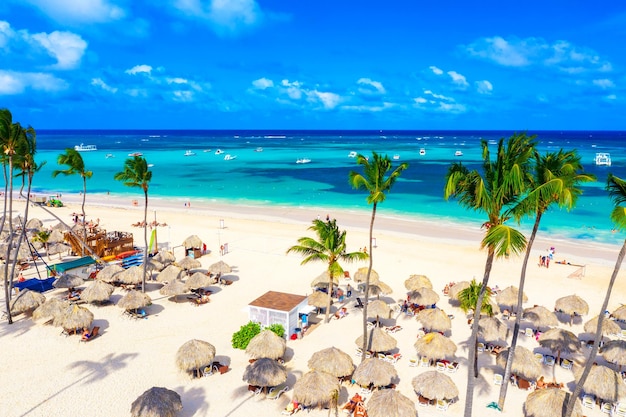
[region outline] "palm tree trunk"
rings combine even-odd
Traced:
[[[472,329],[469,341],[469,353],[468,362],[469,366],[468,373],[468,380],[466,394],[466,399],[464,413],[464,417],[471,417],[472,415],[474,388],[475,390],[475,381],[478,377],[477,350],[477,342],[478,324],[480,317],[483,302],[487,288],[495,254],[494,249],[490,247],[488,253],[482,284],[474,311],[474,315],[472,323]]]
[[[83,183],[83,194],[81,210],[82,210],[83,228],[83,239],[81,247],[81,256],[85,256],[86,253],[85,248],[86,244],[87,246],[87,235],[86,222],[85,211],[86,189],[86,177],[82,175]]]
[[[325,323],[327,323],[331,320],[329,315],[332,299],[332,293],[334,286],[332,273],[329,268],[329,281],[327,298],[327,302],[325,314]]]
[[[523,294],[525,284],[526,272],[531,250],[536,236],[542,215],[542,213],[538,211],[530,237],[527,245],[520,276],[518,296],[515,320],[513,329],[512,340],[510,346],[504,373],[503,381],[509,381],[511,374],[511,370],[517,342],[522,314]],[[504,404],[509,383],[502,383],[500,390],[498,405],[500,410],[504,411]]]
[[[12,210],[13,176],[13,165],[12,156],[9,154],[8,163],[9,176],[8,183],[9,184],[7,193],[8,201],[8,210],[4,211],[6,217],[8,213],[9,232],[7,250],[5,257],[6,261],[4,265],[5,283],[4,281],[5,289],[5,304],[8,324],[13,324],[10,308],[10,295],[9,289],[12,285],[13,277],[9,275],[9,263],[11,247],[13,242],[13,227]]]
[[[368,270],[366,280],[363,308],[363,340],[361,362],[363,362],[366,357],[367,347],[368,343],[367,332],[367,314],[369,298],[370,284],[370,277],[373,265],[373,256],[372,245],[373,229],[376,212],[377,204],[375,201],[373,204],[372,215],[370,223],[369,232],[369,259]]]
[[[607,309],[613,287],[626,253],[626,240],[625,240],[618,255],[614,270],[611,276],[600,312],[596,332],[594,339],[596,341],[593,345],[589,358],[595,358],[599,348],[599,344],[597,341],[601,340],[603,322],[605,317],[605,312]],[[564,417],[569,417],[572,415],[575,402],[580,394],[583,386],[589,374],[594,361],[590,359],[586,362],[582,373],[568,402]]]
[[[147,274],[148,250],[147,227],[147,221],[148,199],[148,192],[147,188],[144,188],[145,199],[144,210],[144,248],[145,246],[144,255],[143,269],[142,286],[142,292],[146,293],[145,292],[145,286]]]

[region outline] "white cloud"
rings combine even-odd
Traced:
[[[466,112],[467,110],[465,105],[456,102],[454,98],[435,93],[430,90],[425,90],[423,94],[427,97],[418,97],[413,99],[415,106],[419,109],[458,114]]]
[[[336,107],[341,101],[341,97],[334,93],[326,92],[322,92],[315,90],[309,94],[310,100],[315,101],[315,99],[319,100],[323,104],[324,108],[328,109],[332,109]]]
[[[152,70],[152,67],[148,65],[143,64],[141,65],[137,65],[132,68],[125,71],[126,74],[135,75],[135,74],[144,73],[150,74]]]
[[[126,15],[126,11],[121,7],[116,4],[116,1],[104,0],[25,0],[51,18],[56,21],[68,23],[101,23],[123,19]]]
[[[15,36],[15,32],[11,29],[11,27],[9,23],[5,21],[0,21],[0,49],[6,48],[8,46],[10,39],[14,37]]]
[[[466,87],[469,85],[466,79],[466,77],[460,74],[455,71],[448,71],[447,73],[451,78],[454,84],[455,84],[462,87]]]
[[[126,94],[130,95],[132,97],[140,97],[147,98],[149,95],[147,89],[131,88],[126,90]]]
[[[593,84],[599,87],[604,89],[609,88],[611,88],[615,86],[613,82],[609,79],[595,79],[594,81],[593,79]]]
[[[475,84],[476,89],[478,93],[483,94],[489,94],[493,91],[493,87],[492,83],[486,80],[482,80],[480,81],[476,81]]]
[[[78,66],[87,47],[87,42],[83,40],[80,36],[70,32],[63,32],[55,31],[49,34],[43,33],[32,34],[31,38],[46,49],[49,55],[56,59],[58,63],[52,68],[61,69],[72,69]]]
[[[360,88],[359,91],[364,94],[371,94],[373,93],[384,94],[386,93],[385,89],[381,83],[377,81],[374,81],[368,78],[360,78],[357,82],[358,84],[371,88]],[[372,88],[375,90],[373,92]]]
[[[118,88],[112,87],[107,84],[100,78],[95,78],[91,80],[91,85],[99,87],[105,91],[112,93],[116,93],[118,90]]]
[[[605,97],[608,99],[611,100],[616,100],[617,98],[618,97],[614,94],[611,94]]]
[[[214,29],[218,34],[235,33],[245,28],[258,24],[263,19],[263,14],[258,4],[255,0],[211,0],[207,2],[200,0],[174,0],[173,5],[176,9],[188,16],[201,19],[210,22]]]
[[[578,47],[566,41],[560,40],[550,43],[541,38],[532,37],[521,39],[514,37],[507,39],[496,36],[489,38],[482,38],[465,47],[466,52],[472,56],[482,58],[504,66],[519,67],[525,67],[533,65],[539,65],[553,68],[568,73],[579,73],[589,71],[608,72],[613,68],[610,63],[603,60],[593,50],[583,47]]]
[[[20,72],[0,70],[0,95],[11,95],[23,93],[26,89],[30,89],[38,91],[53,92],[60,91],[68,88],[68,85],[65,81],[50,74],[36,72]]]
[[[186,90],[176,90],[172,92],[173,96],[173,100],[177,102],[191,102],[194,100],[194,96],[193,92]]]
[[[183,78],[177,77],[171,78],[167,77],[165,81],[169,84],[188,84],[189,82],[188,80]]]
[[[422,97],[418,97],[414,99],[415,103],[420,104],[424,104],[428,102],[429,101]]]
[[[442,75],[443,73],[443,71],[437,67],[435,66],[430,66],[429,68],[434,74],[438,75]]]
[[[272,80],[265,78],[259,78],[261,79],[254,80],[252,83],[254,87],[258,89],[263,90],[274,87],[274,84]]]

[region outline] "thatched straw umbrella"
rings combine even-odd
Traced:
[[[461,281],[456,283],[448,289],[448,296],[452,299],[458,299],[458,296],[461,291],[469,287],[471,282],[467,281]]]
[[[227,274],[232,272],[232,268],[227,264],[223,261],[217,261],[219,262],[210,265],[208,269],[210,273],[219,274]]]
[[[438,333],[429,333],[417,340],[414,345],[418,354],[432,360],[453,358],[457,349],[456,344],[450,339]]]
[[[478,334],[481,339],[486,342],[506,341],[509,329],[508,330],[508,326],[497,318],[492,316],[482,316],[478,322]]]
[[[355,273],[353,278],[355,282],[365,282],[367,277],[368,267],[360,267]],[[376,271],[372,269],[370,275],[370,284],[379,280],[379,275]]]
[[[606,366],[600,365],[593,365],[583,387],[583,391],[606,401],[616,402],[622,399],[626,396],[626,384],[620,374],[614,370]],[[578,382],[584,368],[579,368],[575,373],[576,382]]]
[[[267,358],[260,358],[247,366],[244,372],[242,379],[251,385],[261,387],[271,387],[276,386],[285,382],[287,378],[287,371],[284,365],[273,359]]]
[[[376,352],[386,352],[394,349],[397,345],[396,339],[391,336],[380,327],[375,327],[367,331],[367,343],[366,350]],[[363,346],[363,334],[355,340],[356,345],[360,347]]]
[[[215,356],[216,351],[214,346],[208,342],[196,339],[192,339],[181,346],[176,353],[176,363],[179,369],[186,372],[196,372],[199,376],[200,369],[211,365]]]
[[[40,230],[43,226],[43,222],[37,218],[33,218],[29,219],[25,226],[26,226],[26,229],[33,230]]]
[[[431,289],[433,288],[432,283],[428,277],[424,275],[420,275],[414,274],[409,277],[404,283],[405,287],[408,291],[412,291],[417,290],[421,288],[426,288]]]
[[[433,305],[437,303],[440,298],[436,292],[431,289],[426,287],[423,287],[416,290],[412,291],[408,293],[408,298],[410,302],[420,305]]]
[[[496,300],[498,304],[503,306],[510,307],[511,311],[516,304],[517,306],[519,289],[514,286],[509,286],[496,295]],[[528,298],[527,298],[526,294],[523,294],[523,302],[527,302]]]
[[[557,356],[556,363],[560,363],[561,353],[571,353],[578,352],[580,348],[580,342],[574,333],[560,328],[553,328],[539,335],[538,341],[541,346],[547,348],[553,352],[557,352]],[[553,369],[553,378],[555,378],[554,371],[554,366]]]
[[[626,340],[611,340],[604,344],[604,345],[601,349],[601,353],[604,358],[607,362],[615,364],[619,366],[619,371],[621,372],[622,365],[626,365]]]
[[[308,372],[295,382],[293,389],[293,399],[307,407],[325,406],[326,405],[332,406],[334,401],[338,398],[340,390],[340,386],[337,378],[327,373],[320,371],[314,370]]]
[[[175,265],[169,265],[159,273],[156,277],[156,282],[168,282],[183,278],[182,277],[183,275],[182,269]]]
[[[57,243],[48,243],[47,249],[46,252],[48,256],[54,255],[57,254],[61,254],[68,251],[70,248],[70,246],[66,244],[59,242]]]
[[[16,314],[31,311],[37,308],[44,303],[46,299],[44,295],[38,292],[26,289],[19,292],[10,302],[10,309],[11,313]]]
[[[537,329],[544,329],[548,327],[558,326],[558,320],[554,312],[549,310],[542,306],[534,306],[536,307],[527,308],[523,310],[523,314],[522,318],[527,321],[531,322]]]
[[[90,327],[93,321],[94,316],[92,312],[85,308],[77,305],[70,305],[59,315],[54,317],[53,321],[53,325],[62,327],[67,330],[75,330]]]
[[[385,301],[381,300],[375,300],[368,303],[368,318],[374,318],[378,319],[379,317],[384,319],[388,319],[391,313],[391,309],[389,305]]]
[[[308,361],[308,367],[312,370],[324,372],[332,375],[336,377],[343,377],[351,375],[355,369],[351,356],[336,347],[330,347],[314,353]]]
[[[91,285],[85,288],[82,292],[80,296],[81,300],[91,303],[100,303],[109,301],[110,297],[114,290],[114,287],[110,284],[107,283],[100,280],[95,280]]]
[[[165,267],[165,265],[161,262],[157,260],[153,257],[148,260],[147,265],[147,270],[151,272],[157,271],[158,272],[162,271]]]
[[[376,387],[389,386],[398,376],[397,371],[393,365],[385,361],[375,358],[367,358],[356,367],[352,379],[359,385],[363,387],[367,387],[371,386]]]
[[[602,326],[602,335],[606,336],[611,335],[618,334],[621,332],[621,328],[615,321],[608,319],[604,319]],[[591,333],[595,334],[598,325],[599,317],[597,316],[587,321],[584,325],[584,332]]]
[[[283,357],[286,349],[286,342],[284,338],[280,337],[270,330],[265,329],[251,339],[246,348],[246,352],[250,357],[258,359],[263,358],[278,359]]]
[[[311,286],[313,288],[329,288],[330,274],[328,270],[325,270],[313,280],[312,279]],[[332,281],[333,285],[337,285],[339,282],[339,280],[337,276],[333,276],[333,277]]]
[[[452,379],[447,375],[437,371],[426,371],[413,378],[412,385],[416,393],[428,399],[437,400],[451,400],[457,398],[459,393],[458,388]]]
[[[49,298],[42,304],[33,311],[33,320],[38,321],[46,321],[50,320],[59,315],[63,314],[70,305],[69,300],[61,300],[57,298]]]
[[[119,282],[124,284],[135,285],[141,284],[143,280],[143,266],[132,266],[127,269],[122,273],[117,276]]]
[[[180,395],[173,391],[162,387],[152,387],[137,398],[131,405],[131,417],[175,417],[183,407]]]
[[[367,403],[367,415],[370,417],[417,417],[417,413],[414,402],[396,390],[390,389],[385,389],[374,392]]]
[[[187,249],[198,248],[202,247],[202,245],[203,241],[196,235],[192,235],[188,237],[183,241],[183,246]]]
[[[60,222],[52,226],[52,231],[57,230],[62,231],[71,230],[69,229],[71,228],[64,223]]]
[[[445,332],[451,330],[451,320],[449,316],[442,310],[438,308],[427,308],[429,309],[424,309],[418,312],[416,316],[417,321],[421,322],[424,328],[431,331],[441,332]]]
[[[377,281],[370,282],[370,294],[378,296],[391,294],[393,290],[389,285],[379,280],[375,280]]]
[[[97,275],[97,279],[108,283],[117,282],[120,275],[125,271],[124,268],[119,265],[115,264],[111,264],[106,266],[100,271],[99,271]]]
[[[169,282],[159,289],[159,293],[166,296],[171,297],[173,296],[177,301],[177,295],[183,294],[188,292],[187,288],[183,282],[179,280],[175,280]]]
[[[75,275],[69,274],[63,274],[52,283],[55,288],[72,288],[77,287],[84,284],[84,280],[80,277]]]
[[[618,320],[626,321],[626,305],[623,305],[619,307],[612,312],[611,316]]]
[[[538,389],[529,394],[524,404],[524,417],[560,417],[564,414],[571,394],[563,390],[555,388],[548,388],[546,389]],[[573,410],[572,417],[583,417],[581,402],[577,399]]]
[[[213,281],[209,276],[204,273],[200,272],[196,272],[190,276],[185,282],[187,289],[195,289],[202,288],[212,285]]]
[[[202,266],[199,260],[187,256],[182,259],[181,260],[176,262],[180,268],[184,270],[188,270],[200,268]]]
[[[576,295],[570,295],[557,299],[555,303],[555,311],[564,313],[570,316],[569,324],[572,325],[572,320],[573,316],[582,315],[588,314],[589,308],[588,303],[580,297]]]
[[[151,259],[153,259],[165,265],[168,265],[174,262],[175,262],[176,259],[173,253],[169,251],[160,251]]]
[[[57,243],[64,242],[64,235],[62,231],[58,229],[53,229],[48,237],[47,242],[47,243],[51,244],[52,243]]]
[[[327,306],[328,300],[328,294],[324,292],[320,291],[313,291],[313,293],[308,296],[308,300],[307,301],[308,305],[314,306],[318,308],[324,308]],[[333,302],[331,299],[331,304],[332,306]]]
[[[117,305],[121,308],[128,310],[132,310],[144,307],[151,303],[151,299],[148,295],[137,290],[131,290],[126,294],[119,300]]]
[[[515,350],[514,356],[511,369],[511,372],[520,376],[528,380],[535,380],[540,377],[543,371],[541,365],[534,357],[534,353],[522,346],[517,346]],[[499,352],[496,358],[496,364],[504,369],[508,359],[509,349]]]

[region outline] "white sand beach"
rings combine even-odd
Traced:
[[[113,303],[105,306],[86,305],[94,314],[94,325],[100,326],[100,336],[87,343],[79,342],[80,336],[63,336],[59,327],[34,323],[28,315],[18,314],[13,325],[0,325],[0,415],[6,417],[29,416],[129,416],[131,404],[142,392],[156,385],[179,392],[184,407],[179,416],[278,416],[292,397],[291,389],[274,401],[250,394],[242,377],[249,360],[244,351],[231,348],[231,335],[248,321],[246,305],[269,290],[305,295],[311,293],[310,282],[325,269],[325,264],[300,265],[302,257],[285,253],[301,236],[313,236],[308,228],[315,217],[330,215],[347,234],[348,245],[353,251],[368,244],[369,213],[329,212],[325,209],[270,207],[264,208],[191,202],[193,207],[185,207],[182,201],[151,199],[148,211],[149,222],[155,217],[168,227],[158,227],[159,241],[171,241],[177,259],[183,257],[182,242],[188,235],[197,235],[206,242],[210,253],[200,258],[203,268],[221,259],[233,267],[232,286],[212,286],[211,303],[195,307],[183,295],[177,303],[159,294],[160,283],[149,282],[146,289],[154,304],[147,308],[148,319],[136,320],[125,318],[116,303],[125,292],[117,287],[112,297]],[[385,216],[384,203],[378,213],[375,225],[374,267],[383,281],[391,286],[394,294],[381,297],[393,303],[406,297],[404,282],[411,274],[427,274],[441,299],[437,305],[453,316],[451,336],[458,346],[459,371],[450,375],[459,388],[459,400],[442,413],[433,407],[417,407],[419,416],[462,416],[467,374],[467,342],[470,332],[466,316],[441,293],[448,282],[482,278],[487,254],[479,249],[481,232],[478,224],[464,228]],[[577,242],[551,241],[540,235],[528,268],[525,306],[542,305],[553,311],[556,298],[577,293],[589,303],[590,313],[570,328],[577,335],[583,332],[583,323],[598,314],[619,248],[608,246],[586,246]],[[308,370],[307,362],[314,352],[332,346],[342,349],[358,363],[355,341],[362,329],[361,311],[354,307],[357,291],[346,302],[348,317],[316,326],[301,339],[287,341],[286,365],[290,387]],[[87,219],[98,219],[104,229],[133,232],[136,246],[143,246],[143,230],[130,225],[143,219],[143,207],[133,207],[128,198],[88,195]],[[481,375],[474,398],[475,417],[495,415],[520,416],[527,392],[510,385],[504,414],[486,408],[487,404],[498,399],[499,387],[493,384],[493,374],[504,371],[495,365],[495,356],[484,352],[480,355]],[[175,353],[182,344],[193,338],[210,342],[216,349],[216,359],[230,365],[230,372],[193,379],[176,369]],[[395,365],[400,378],[396,389],[418,404],[411,382],[414,376],[435,368],[409,367],[409,359],[416,356],[413,345],[421,325],[412,317],[395,313],[402,330],[394,334],[402,357]],[[489,282],[502,288],[518,284],[522,257],[496,261]],[[582,278],[567,278],[579,267],[552,263],[549,268],[540,268],[535,260],[551,246],[556,246],[555,259],[586,266]],[[60,217],[71,223],[71,213],[80,211],[80,196],[62,196],[66,207],[50,209]],[[610,312],[626,301],[626,283],[620,273],[609,308]],[[31,207],[29,218],[40,218],[47,227],[58,222],[39,207]],[[573,372],[557,367],[556,377],[569,390],[573,389]],[[358,390],[344,383],[340,396],[340,407]],[[533,337],[520,336],[519,344],[532,350],[540,347]],[[585,410],[587,417],[603,416],[598,407]],[[44,296],[61,297],[67,290],[55,288]],[[352,273],[367,263],[342,265]],[[311,410],[310,417],[329,415],[327,410]],[[228,243],[229,253],[220,257],[220,245]],[[585,354],[574,357],[576,368],[585,360]],[[551,378],[553,368],[543,367],[546,379]],[[27,278],[36,275],[33,266],[24,273]],[[23,209],[23,203],[17,201],[15,214]]]

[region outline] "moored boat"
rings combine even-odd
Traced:
[[[298,164],[306,164],[311,162],[311,159],[307,158],[300,158],[296,160],[297,165]]]
[[[195,156],[196,154],[196,153],[190,150],[186,150],[184,154],[184,156]]]
[[[97,151],[97,149],[96,145],[84,145],[82,142],[80,145],[75,145],[73,149],[79,152],[92,151]]]
[[[611,166],[612,164],[610,153],[596,153],[595,160],[595,164],[598,166]]]
[[[134,153],[129,153],[128,156],[131,157],[136,157],[134,156],[140,157],[144,155],[140,152],[132,152]]]

